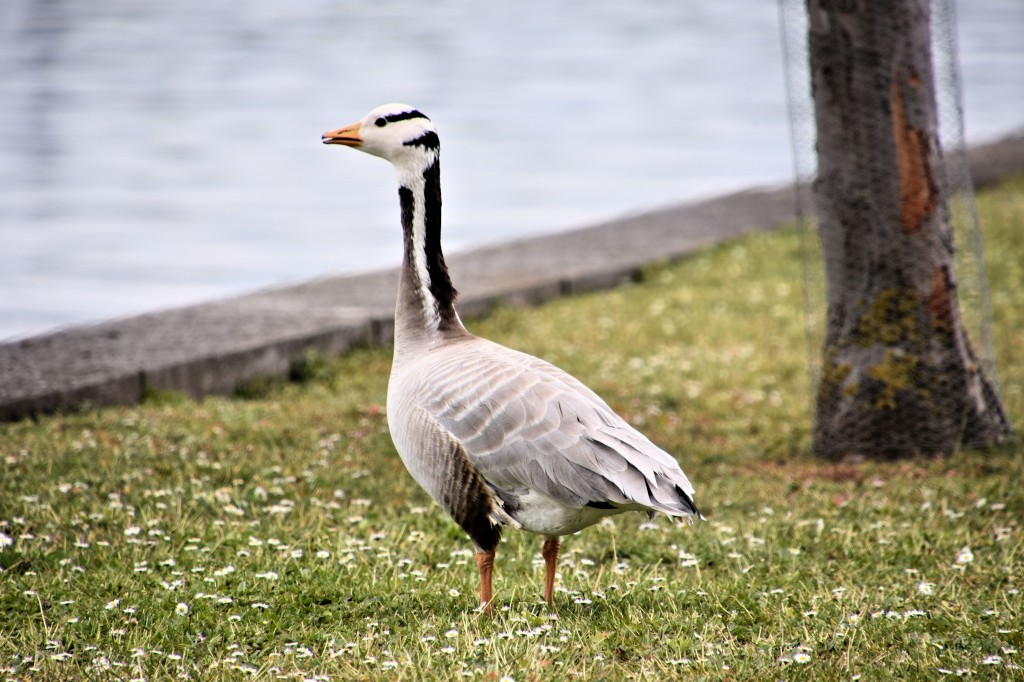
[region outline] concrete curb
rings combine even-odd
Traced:
[[[356,275],[329,277],[294,286],[274,288],[224,300],[69,329],[0,345],[0,419],[8,420],[91,405],[134,404],[152,390],[176,390],[194,397],[232,393],[241,383],[259,376],[287,376],[296,357],[309,349],[336,355],[357,346],[390,344],[398,269]],[[454,282],[464,292],[458,308],[465,319],[483,316],[495,305],[534,305],[565,295],[610,288],[639,277],[640,269],[652,262],[677,259],[704,247],[755,231],[772,229],[795,218],[795,188],[789,187],[743,191],[699,202],[653,211],[571,231],[486,247],[449,257]],[[1024,135],[1015,135],[967,152],[974,182],[979,189],[1024,170]]]

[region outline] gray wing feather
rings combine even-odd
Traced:
[[[626,423],[604,401],[574,377],[541,360],[478,338],[465,344],[431,353],[429,365],[419,372],[419,403],[462,444],[474,466],[494,488],[510,491],[534,489],[561,500],[582,505],[597,501],[624,507],[653,509],[673,514],[691,514],[693,488],[675,460]]]

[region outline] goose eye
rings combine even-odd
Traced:
[[[376,119],[375,124],[378,127],[383,127],[385,126],[387,122],[385,118],[381,117]]]

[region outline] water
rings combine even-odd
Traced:
[[[29,335],[62,326],[179,305],[327,274],[395,265],[400,257],[395,186],[388,164],[345,149],[321,147],[319,133],[356,120],[377,104],[398,100],[413,104],[431,116],[443,137],[446,247],[450,250],[562,229],[683,200],[758,184],[786,182],[792,175],[776,3],[739,0],[669,3],[658,0],[580,3],[532,0],[509,3],[391,0],[377,2],[194,0],[142,4],[133,0],[3,0],[0,11],[0,338]],[[1016,0],[970,0],[958,8],[968,142],[990,139],[1024,124],[1024,4]]]

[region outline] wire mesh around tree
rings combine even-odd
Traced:
[[[909,421],[926,420],[930,404],[942,412],[944,401],[965,401],[964,394],[970,388],[951,371],[953,386],[917,371],[918,361],[907,349],[907,337],[936,322],[937,304],[928,296],[904,292],[891,284],[920,266],[899,249],[886,255],[879,225],[864,225],[864,238],[876,239],[880,246],[859,262],[850,255],[866,250],[845,248],[833,240],[822,243],[814,184],[818,179],[816,114],[809,57],[809,5],[803,0],[779,0],[795,178],[798,225],[801,234],[809,372],[816,400],[816,451],[831,456],[850,454],[901,456],[915,451],[930,455],[931,443],[907,442],[917,437]],[[943,291],[958,307],[954,316],[962,324],[964,352],[986,378],[987,389],[1000,410],[991,342],[991,309],[985,275],[982,242],[964,144],[962,96],[957,59],[956,18],[953,0],[936,0],[930,7],[925,0],[907,0],[911,12],[923,10],[928,21],[938,138],[943,152],[931,169],[942,210],[955,244],[953,265]],[[884,93],[881,81],[872,96],[853,98],[853,107],[841,113],[858,121],[879,116],[881,135],[900,135],[884,117],[895,119],[893,108],[904,105],[898,90]],[[836,360],[836,316],[857,317],[842,343],[863,345],[868,365],[855,380],[848,362]],[[871,293],[853,304],[836,283],[835,269],[842,268],[850,285]],[[850,394],[871,383],[869,416],[849,407]],[[873,197],[851,192],[838,201],[869,205]],[[910,398],[921,404],[917,411],[898,410],[895,402]],[[869,140],[849,153],[867,155],[876,152]],[[824,428],[823,414],[844,426]],[[844,240],[860,238],[856,229],[847,229]],[[826,277],[826,259],[832,259],[833,279]],[[966,416],[959,436],[971,429]],[[873,436],[861,439],[857,432],[869,430]],[[872,168],[868,162],[854,167]],[[879,49],[888,49],[884,39]]]

